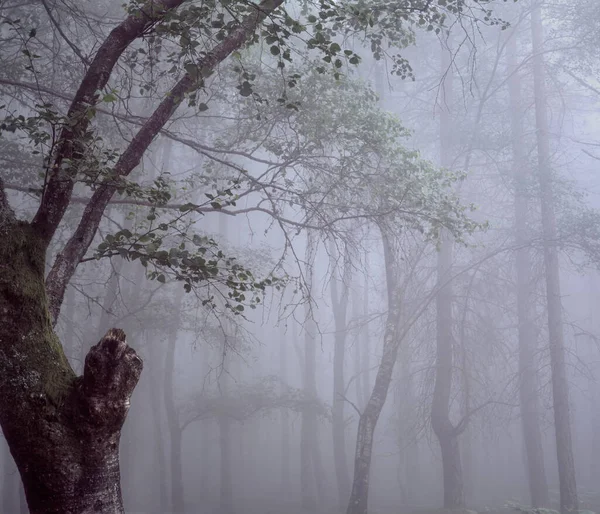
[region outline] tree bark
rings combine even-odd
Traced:
[[[565,359],[559,263],[556,245],[557,231],[554,204],[554,197],[549,136],[549,127],[546,102],[545,75],[543,57],[543,29],[541,9],[537,4],[532,13],[532,41],[538,158],[538,173],[544,245],[544,256],[548,320],[549,341],[552,381],[553,404],[560,489],[560,508],[562,514],[572,513],[578,511],[578,501],[570,421],[569,388]]]
[[[511,119],[512,145],[513,154],[515,241],[517,247],[516,254],[518,335],[519,347],[519,390],[522,430],[524,439],[525,452],[529,491],[532,507],[537,508],[549,507],[549,497],[542,444],[542,436],[539,417],[539,403],[535,360],[536,344],[536,330],[532,312],[534,301],[532,285],[530,252],[526,245],[529,238],[527,226],[528,210],[528,162],[523,140],[521,85],[516,59],[517,51],[517,35],[511,34],[507,47],[509,63],[507,71],[509,78],[508,82]]]
[[[117,329],[111,330],[91,349],[86,358],[83,375],[76,377],[52,328],[44,284],[45,241],[31,225],[6,219],[0,222],[0,236],[4,243],[0,248],[0,309],[3,314],[0,333],[0,423],[22,478],[31,514],[85,513],[89,512],[122,513],[118,451],[120,432],[129,407],[129,399],[142,371],[142,362],[133,350],[126,345],[124,332]]]
[[[369,483],[374,433],[380,415],[386,400],[392,378],[394,368],[397,358],[400,341],[398,334],[398,324],[400,319],[401,307],[396,281],[396,265],[388,237],[383,228],[382,235],[385,263],[388,303],[388,311],[385,328],[383,346],[383,353],[377,373],[373,389],[365,408],[359,418],[354,464],[354,473],[351,494],[346,514],[368,514],[368,503]]]

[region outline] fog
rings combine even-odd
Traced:
[[[55,161],[73,186],[45,254],[46,287],[41,295],[72,370],[83,377],[87,353],[113,327],[121,328],[144,364],[120,433],[120,480],[125,513],[273,514],[408,514],[441,510],[532,513],[600,511],[600,273],[600,177],[600,94],[598,49],[600,12],[594,0],[395,2],[285,2],[218,60],[212,49],[226,44],[252,3],[187,1],[125,44],[108,80],[79,111],[72,109],[109,33],[128,15],[120,1],[0,1],[0,191],[21,221],[53,219],[53,211],[38,216],[52,192]],[[0,405],[4,433],[0,459],[2,513],[61,512],[38,507],[54,494],[20,479],[36,472],[18,438],[30,428],[14,429],[9,420],[15,411]],[[177,102],[147,141],[142,134],[172,97]],[[358,9],[335,27],[326,10]],[[138,163],[124,173],[129,158],[144,143]],[[174,92],[180,77],[191,78],[196,85]],[[59,162],[66,132],[75,142]],[[69,132],[84,116],[90,118],[82,132]],[[93,202],[108,191],[102,210]],[[133,1],[128,12],[151,4]],[[0,331],[2,345],[11,338]]]

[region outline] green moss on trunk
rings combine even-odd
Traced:
[[[41,393],[53,402],[61,402],[71,387],[75,375],[67,360],[62,347],[52,327],[48,310],[48,303],[44,280],[45,258],[45,245],[28,224],[20,222],[3,234],[3,243],[0,250],[0,308],[5,321],[0,332],[0,350],[5,353],[0,364],[6,378],[11,379],[11,368],[19,368],[20,376],[13,376],[13,381],[18,380],[29,393]]]

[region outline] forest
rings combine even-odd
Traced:
[[[592,514],[600,511],[600,324],[594,313],[600,305],[600,56],[600,3],[589,0],[0,0],[0,514]]]

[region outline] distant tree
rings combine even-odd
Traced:
[[[283,0],[265,0],[258,4],[242,2],[196,4],[177,0],[141,0],[126,5],[126,16],[103,41],[86,43],[92,54],[76,47],[55,23],[57,35],[81,61],[85,72],[68,67],[74,78],[46,86],[35,68],[39,63],[44,74],[52,67],[40,61],[32,46],[44,51],[44,41],[39,42],[35,20],[41,10],[25,20],[1,14],[14,35],[2,48],[16,49],[19,59],[11,62],[11,76],[2,75],[2,84],[46,98],[46,94],[70,103],[67,110],[44,100],[27,105],[26,112],[7,112],[1,126],[7,147],[16,154],[23,149],[44,156],[43,178],[29,173],[26,186],[20,183],[19,170],[3,170],[0,181],[0,306],[3,318],[0,330],[0,424],[21,475],[30,511],[34,514],[100,511],[122,513],[118,445],[130,398],[142,370],[142,361],[127,343],[124,331],[111,328],[87,354],[82,376],[75,376],[54,330],[69,282],[94,241],[106,209],[116,194],[152,208],[145,234],[126,229],[106,236],[99,246],[97,256],[119,256],[139,261],[150,268],[148,276],[164,283],[168,270],[190,291],[198,284],[225,284],[231,299],[227,307],[239,312],[254,292],[259,296],[273,280],[256,280],[251,272],[224,255],[212,239],[190,233],[167,250],[161,245],[174,239],[158,235],[178,222],[158,223],[156,210],[172,198],[163,179],[146,189],[128,178],[158,135],[184,103],[197,114],[208,106],[197,99],[223,61],[246,46],[264,42],[281,70],[291,58],[291,41],[305,40],[308,51],[316,51],[326,62],[316,70],[340,78],[344,63],[355,64],[360,58],[336,42],[341,36],[361,31],[376,55],[381,55],[383,38],[398,48],[410,43],[416,26],[434,29],[445,23],[448,15],[486,11],[476,1],[450,0],[441,5],[426,2],[380,2],[366,6],[322,1],[306,19],[295,19],[282,8]],[[95,115],[121,101],[110,83],[124,62],[144,79],[122,79],[152,95],[143,107],[149,115],[131,118],[124,108],[117,116],[138,129],[122,152],[107,148],[96,130],[102,122]],[[76,229],[57,254],[46,277],[47,255],[70,206],[84,203],[83,213],[75,215]],[[236,194],[227,186],[202,205],[186,203],[170,207],[184,214],[220,211],[235,203]],[[7,188],[39,192],[39,205],[30,220],[21,219],[9,203]],[[240,95],[262,101],[253,90],[253,78],[237,66]],[[451,225],[455,218],[454,205],[441,194],[434,197],[434,212],[442,206]],[[402,76],[410,76],[410,67],[402,57],[395,58],[394,70]],[[154,64],[161,63],[161,87],[153,81]],[[60,90],[71,81],[79,85],[73,96]],[[24,147],[8,134],[17,132],[29,138]],[[297,106],[280,97],[283,109],[292,114]],[[82,199],[73,195],[76,186],[92,194]],[[142,38],[154,43],[151,53],[141,47]],[[129,106],[127,94],[120,105]]]

